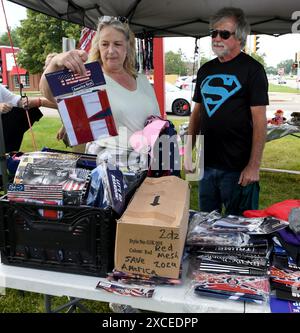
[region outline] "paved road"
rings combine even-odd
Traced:
[[[278,84],[278,80],[271,80],[269,81],[270,83],[284,87],[285,86],[297,89],[300,89],[300,82],[298,82],[297,83],[296,78],[292,79],[287,78],[289,79],[284,78],[285,84]]]
[[[45,117],[57,117],[55,118],[59,117],[59,115],[58,110],[50,108],[45,107],[41,107],[40,109]]]

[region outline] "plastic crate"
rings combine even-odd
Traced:
[[[114,268],[114,248],[116,225],[116,217],[111,209],[104,210],[87,206],[55,206],[10,202],[3,196],[0,200],[0,238],[1,260],[3,264],[72,273],[103,277]],[[46,210],[56,215],[61,214],[62,218],[47,218],[42,216],[41,212]]]

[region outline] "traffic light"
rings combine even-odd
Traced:
[[[254,53],[258,53],[256,52],[259,50],[260,44],[259,46],[260,42],[260,36],[254,35]]]

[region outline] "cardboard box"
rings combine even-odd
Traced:
[[[181,260],[186,238],[188,222],[190,195],[189,183],[174,176],[168,176],[159,178],[146,178],[134,196],[121,218],[117,223],[117,227],[115,249],[115,268],[120,271],[151,276],[155,275],[163,277],[178,278],[179,276]]]

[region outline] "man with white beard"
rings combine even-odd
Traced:
[[[197,74],[197,81],[193,98],[195,105],[190,119],[188,132],[190,141],[194,146],[196,135],[200,134],[204,136],[204,173],[199,185],[199,206],[200,210],[209,212],[215,210],[222,211],[225,207],[225,213],[229,213],[228,209],[232,202],[232,196],[236,194],[239,189],[245,190],[256,186],[256,199],[242,206],[246,209],[258,209],[259,171],[266,135],[266,107],[269,103],[268,98],[268,82],[263,66],[254,59],[242,51],[246,43],[247,36],[250,32],[250,27],[242,10],[238,8],[223,8],[210,18],[210,34],[212,38],[212,50],[218,57],[202,65]],[[238,215],[241,209],[239,205],[229,212]],[[186,171],[191,171],[189,165],[185,165]]]

